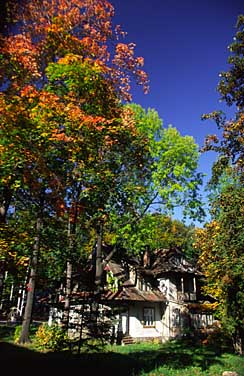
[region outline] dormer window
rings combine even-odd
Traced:
[[[182,256],[178,255],[174,257],[173,260],[175,265],[179,266],[179,265],[183,264],[183,260]]]

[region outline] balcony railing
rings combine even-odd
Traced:
[[[181,301],[195,301],[196,299],[196,293],[194,292],[187,292],[181,293],[183,292],[178,292],[177,295],[178,300]]]

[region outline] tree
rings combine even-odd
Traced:
[[[128,254],[140,254],[148,246],[152,251],[158,246],[171,246],[176,245],[177,241],[170,240],[169,232],[183,231],[179,223],[170,221],[167,216],[178,205],[183,207],[186,215],[200,218],[203,214],[198,189],[202,179],[201,174],[196,171],[199,154],[197,146],[191,136],[184,137],[173,127],[164,128],[156,110],[152,109],[145,110],[139,105],[131,104],[126,106],[130,115],[134,121],[136,128],[143,140],[148,140],[144,152],[144,162],[139,165],[139,172],[137,165],[134,165],[135,171],[130,166],[125,175],[127,184],[123,186],[123,193],[118,200],[119,208],[115,205],[109,207],[109,213],[104,224],[105,235],[114,249],[126,249]],[[105,254],[104,262],[110,260]],[[184,244],[180,241],[178,245]]]
[[[142,58],[134,56],[134,45],[127,45],[119,42],[119,38],[124,35],[119,26],[112,29],[113,8],[108,1],[64,1],[46,2],[38,1],[34,3],[28,0],[21,2],[8,2],[12,10],[12,16],[19,26],[7,36],[1,35],[0,74],[1,93],[0,106],[3,112],[5,127],[1,127],[3,139],[0,148],[2,156],[1,173],[2,184],[1,189],[1,207],[0,214],[4,221],[12,195],[12,188],[19,184],[19,180],[26,157],[26,153],[19,153],[20,148],[16,148],[16,156],[13,155],[13,146],[21,144],[24,137],[18,133],[19,128],[15,129],[22,121],[23,114],[28,124],[29,118],[25,116],[26,106],[24,102],[28,101],[29,108],[33,105],[40,94],[40,111],[46,103],[55,102],[56,95],[48,94],[44,88],[47,82],[46,77],[46,67],[71,53],[69,60],[80,58],[83,62],[83,78],[87,72],[85,65],[89,66],[89,62],[93,62],[93,79],[88,73],[84,87],[93,84],[99,73],[104,82],[109,82],[109,89],[101,93],[103,100],[108,97],[107,104],[107,112],[119,104],[113,93],[125,99],[130,97],[129,90],[130,75],[134,75],[138,83],[143,85],[147,91],[147,76],[141,69],[143,62]],[[89,90],[89,101],[87,95],[82,99],[84,112],[83,121],[88,106],[90,107],[89,111],[88,123],[92,120],[92,110],[91,101],[95,99],[96,87],[93,87],[93,92]],[[46,118],[42,118],[42,126],[46,127],[41,134],[45,139],[45,130],[49,129],[51,119],[46,111]],[[72,106],[72,95],[70,99],[71,112],[74,118],[76,111],[81,109],[76,106]],[[113,41],[113,55],[108,50],[109,40]],[[9,131],[13,132],[13,138],[9,137]],[[99,123],[99,118],[95,118],[94,122]],[[69,108],[66,100],[66,108],[68,112]],[[113,97],[109,103],[110,93]],[[96,111],[100,104],[96,103]],[[20,119],[16,126],[16,118]],[[11,157],[7,151],[11,149]],[[55,104],[60,107],[60,103]],[[25,131],[22,127],[21,132]]]
[[[213,179],[217,179],[229,164],[243,174],[244,166],[244,139],[243,135],[244,129],[244,99],[244,41],[244,15],[239,15],[237,23],[237,31],[234,38],[234,42],[230,44],[229,48],[230,54],[228,61],[230,67],[227,72],[221,72],[220,75],[221,79],[217,87],[217,89],[221,96],[221,101],[225,101],[228,106],[235,106],[235,117],[228,120],[225,114],[221,111],[215,111],[209,114],[203,115],[203,119],[213,119],[216,123],[218,128],[221,132],[221,140],[215,135],[211,135],[206,138],[203,151],[213,150],[218,153],[218,159],[213,168]]]
[[[163,127],[163,123],[155,109],[148,109],[147,111],[138,105],[134,104],[128,106],[132,111],[136,124],[137,129],[148,141],[148,162],[150,166],[150,175],[145,183],[146,191],[144,197],[139,200],[143,203],[141,210],[146,212],[152,206],[170,213],[175,207],[182,206],[184,215],[194,218],[196,215],[200,220],[204,213],[201,206],[200,196],[198,191],[202,181],[202,174],[197,172],[198,161],[200,154],[198,150],[198,146],[192,136],[182,136],[177,129],[171,126]]]
[[[212,204],[212,208],[214,220],[206,225],[204,229],[198,229],[195,246],[200,250],[199,264],[205,274],[207,280],[207,284],[204,289],[206,293],[215,297],[218,301],[217,314],[228,334],[232,336],[235,350],[241,354],[243,351],[244,329],[243,319],[244,315],[244,297],[243,293],[244,289],[244,274],[243,276],[244,264],[243,250],[244,242],[243,215],[244,201],[244,189],[238,180],[223,187],[221,193]]]
[[[227,106],[235,106],[235,116],[228,120],[225,114],[219,110],[203,116],[204,119],[214,119],[221,134],[220,140],[216,135],[207,136],[203,151],[215,150],[218,154],[218,160],[213,166],[210,187],[214,194],[210,199],[212,220],[203,230],[198,231],[197,244],[201,251],[200,262],[206,275],[207,282],[206,291],[214,295],[219,300],[218,313],[223,326],[232,337],[236,351],[242,354],[244,337],[243,324],[243,257],[242,253],[244,236],[243,231],[243,163],[244,153],[243,145],[244,116],[243,112],[244,106],[243,96],[244,58],[244,15],[239,15],[237,23],[237,30],[233,43],[229,46],[230,54],[228,60],[230,67],[227,72],[220,72],[221,79],[217,88],[221,96],[221,100],[226,102]]]
[[[117,170],[121,166],[125,145],[130,143],[138,149],[136,142],[137,136],[132,124],[126,120],[121,109],[121,99],[130,100],[129,83],[132,75],[147,91],[147,76],[141,69],[144,59],[135,57],[134,52],[135,45],[120,43],[119,38],[124,35],[119,26],[112,28],[113,7],[106,1],[61,1],[57,0],[53,2],[36,1],[12,2],[12,11],[17,27],[6,35],[1,35],[0,78],[2,92],[0,97],[1,119],[1,208],[0,212],[2,221],[5,226],[11,202],[21,198],[29,209],[35,205],[37,220],[37,230],[31,265],[30,288],[28,293],[24,324],[21,336],[21,342],[28,341],[28,329],[33,301],[43,213],[62,215],[68,214],[67,223],[71,221],[73,214],[72,208],[84,203],[86,216],[96,216],[97,228],[99,228],[104,208],[108,201],[115,200],[115,196],[109,193],[110,186],[115,187],[114,180]],[[73,188],[76,180],[82,188],[82,196],[74,201]],[[40,200],[42,193],[46,199]]]
[[[147,212],[136,224],[130,223],[124,229],[122,246],[123,244],[123,249],[127,249],[128,255],[134,255],[136,254],[143,255],[146,250],[150,253],[155,251],[156,249],[165,248],[179,248],[184,251],[186,255],[192,257],[192,251],[191,244],[193,241],[193,232],[191,226],[188,227],[181,222],[158,212]]]
[[[104,265],[115,252],[116,246],[109,255],[102,255],[102,238],[105,226],[110,226],[115,234],[113,246],[117,244],[128,223],[134,223],[144,215],[152,205],[159,205],[166,211],[178,205],[185,205],[192,216],[199,208],[197,192],[202,177],[196,173],[198,155],[197,146],[191,137],[182,137],[175,128],[163,129],[156,111],[145,111],[139,107],[129,108],[121,103],[131,99],[129,83],[132,77],[147,90],[147,75],[142,71],[143,59],[134,55],[134,44],[120,43],[123,33],[118,26],[112,27],[113,8],[107,0],[77,0],[27,1],[13,3],[13,14],[17,25],[7,36],[1,36],[2,49],[0,57],[0,79],[2,92],[0,98],[1,134],[1,196],[4,222],[9,224],[10,206],[14,201],[17,210],[23,210],[23,205],[36,216],[36,232],[31,261],[30,289],[28,293],[24,324],[21,336],[21,342],[28,341],[28,328],[30,321],[39,255],[44,248],[42,244],[45,224],[57,224],[56,218],[61,218],[62,226],[67,232],[67,281],[70,277],[72,263],[80,257],[80,252],[77,248],[77,235],[87,228],[96,237],[96,256],[95,291],[99,295],[101,288],[101,279]],[[66,310],[69,304],[67,293]]]

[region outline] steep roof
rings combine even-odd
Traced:
[[[142,266],[139,261],[132,260],[131,264],[137,271],[138,277],[144,279],[149,282],[151,287],[149,291],[144,291],[140,290],[135,286],[135,282],[131,281],[127,271],[123,263],[118,263],[113,260],[110,260],[103,270],[107,271],[111,271],[114,277],[118,278],[120,281],[120,288],[115,292],[111,290],[104,291],[101,296],[101,300],[127,302],[131,301],[152,302],[162,302],[166,300],[165,296],[157,287],[157,283],[156,279],[162,277],[166,274],[174,272],[174,273],[202,275],[202,273],[190,262],[186,258],[183,252],[177,249],[158,249],[149,258],[146,266]],[[91,288],[91,276],[92,268],[83,275],[81,272],[82,291],[73,291],[72,298],[80,300],[90,300],[94,295]]]
[[[114,277],[118,277],[116,278],[121,279],[125,278],[125,271],[123,267],[119,264],[112,260],[110,260],[107,265],[106,265],[104,270],[109,270],[113,273]]]
[[[177,249],[159,249],[154,252],[154,260],[151,266],[150,270],[150,274],[155,277],[158,277],[166,273],[172,272],[187,273],[199,275],[203,275],[202,274],[193,263],[189,262],[186,258],[183,252]]]
[[[110,290],[103,292],[100,297],[100,300],[106,302],[106,301],[113,302],[111,301],[129,302],[133,301],[144,302],[162,302],[166,300],[166,298],[164,294],[158,290],[142,291],[133,286],[128,287],[124,287],[114,292]],[[73,292],[70,296],[72,300],[81,301],[89,301],[94,298],[94,293],[90,291],[91,292],[85,291],[79,291]],[[64,302],[64,298],[60,302]]]
[[[107,293],[104,298],[110,301],[113,300],[126,301],[130,301],[151,302],[162,302],[166,300],[166,299],[165,295],[158,290],[142,291],[138,289],[135,287],[128,287],[124,288],[120,291],[114,293],[110,292]]]

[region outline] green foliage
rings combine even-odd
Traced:
[[[228,59],[229,70],[220,74],[221,79],[217,88],[221,96],[221,100],[230,106],[235,106],[235,116],[228,120],[222,111],[214,111],[209,114],[203,115],[203,119],[213,119],[216,123],[217,127],[222,133],[220,138],[215,135],[211,135],[206,138],[203,151],[215,150],[218,154],[218,158],[212,169],[211,187],[214,191],[214,195],[210,198],[213,221],[205,229],[205,234],[200,241],[202,251],[200,261],[206,274],[208,283],[207,290],[219,299],[219,316],[228,333],[232,335],[235,348],[241,354],[244,340],[244,306],[243,301],[244,277],[243,273],[244,267],[243,249],[244,245],[244,226],[243,219],[244,191],[243,187],[244,171],[244,102],[243,98],[244,56],[244,15],[239,15],[237,23],[235,37],[229,47],[230,55]]]
[[[123,247],[127,249],[129,253],[134,254],[132,253],[138,254],[143,253],[146,249],[152,251],[161,248],[180,248],[184,250],[187,256],[194,258],[194,251],[192,246],[193,240],[193,228],[185,225],[181,222],[170,217],[157,212],[153,213],[147,213],[135,223],[128,224],[120,229],[120,234],[122,241]]]
[[[112,272],[110,271],[108,271],[106,275],[107,281],[106,280],[108,289],[114,292],[116,292],[118,289],[118,279],[115,277],[114,277]]]
[[[108,352],[107,347],[106,341],[105,341],[101,338],[94,338],[92,339],[88,339],[83,341],[81,351],[82,352],[93,354],[92,353]]]
[[[244,59],[244,43],[243,45],[244,37],[244,15],[239,15],[236,25],[237,30],[232,42],[228,48],[230,52],[230,55],[228,59],[228,63],[230,64],[230,68],[228,72],[220,72],[221,79],[218,85],[218,92],[222,95],[221,99],[226,101],[228,105],[236,104],[237,107],[241,112],[244,108],[244,98],[243,83]]]
[[[244,325],[243,321],[244,313],[244,297],[243,293],[244,289],[244,258],[243,254],[244,242],[244,231],[243,220],[244,214],[243,210],[244,206],[244,188],[238,179],[232,179],[232,183],[223,185],[221,191],[212,203],[212,212],[214,220],[203,229],[198,231],[198,245],[201,251],[199,262],[207,279],[207,285],[204,291],[214,296],[219,302],[217,310],[218,314],[223,326],[229,335],[232,335],[235,345],[238,337],[244,338]]]
[[[46,323],[42,323],[44,324],[40,325],[36,333],[33,341],[37,347],[38,348],[44,350],[58,351],[64,349],[67,345],[68,338],[66,332],[61,326],[57,324],[53,324],[50,326]]]
[[[204,214],[201,205],[200,196],[198,191],[202,181],[202,174],[197,172],[199,154],[198,147],[192,136],[182,136],[177,129],[169,125],[167,128],[163,127],[163,123],[157,112],[153,109],[144,110],[140,105],[133,104],[128,106],[133,112],[136,126],[139,131],[148,141],[149,158],[151,178],[147,186],[147,197],[144,202],[148,205],[152,205],[156,203],[158,208],[167,212],[171,213],[174,208],[182,205],[184,214],[193,218],[198,217],[200,220]]]
[[[16,344],[17,342],[18,344],[19,340],[21,333],[22,329],[22,325],[16,325],[14,331],[13,336],[13,340]],[[38,330],[38,327],[35,325],[30,325],[30,337],[32,340]]]
[[[65,58],[60,60],[58,63],[52,63],[47,67],[46,72],[49,82],[47,87],[48,91],[53,92],[63,98],[70,93],[76,98],[82,98],[81,108],[85,113],[100,116],[107,116],[120,104],[114,92],[112,91],[108,81],[104,80],[102,66],[87,60],[84,60],[82,56],[72,54],[68,54]],[[101,101],[101,96],[104,99]]]
[[[14,335],[14,342],[17,343],[18,343],[20,335],[22,330],[22,326],[21,325],[17,325],[15,328]]]
[[[244,15],[239,15],[236,26],[236,33],[232,43],[230,44],[229,49],[230,55],[228,59],[229,67],[228,71],[220,73],[221,79],[217,87],[217,89],[221,96],[221,101],[225,101],[228,106],[234,106],[235,116],[229,120],[222,111],[213,111],[212,113],[203,115],[203,119],[213,119],[221,133],[221,136],[211,135],[206,138],[203,151],[215,150],[218,154],[218,158],[213,167],[213,175],[212,179],[215,183],[229,165],[235,168],[243,177],[244,165],[244,111],[244,91],[243,87],[244,65]]]

